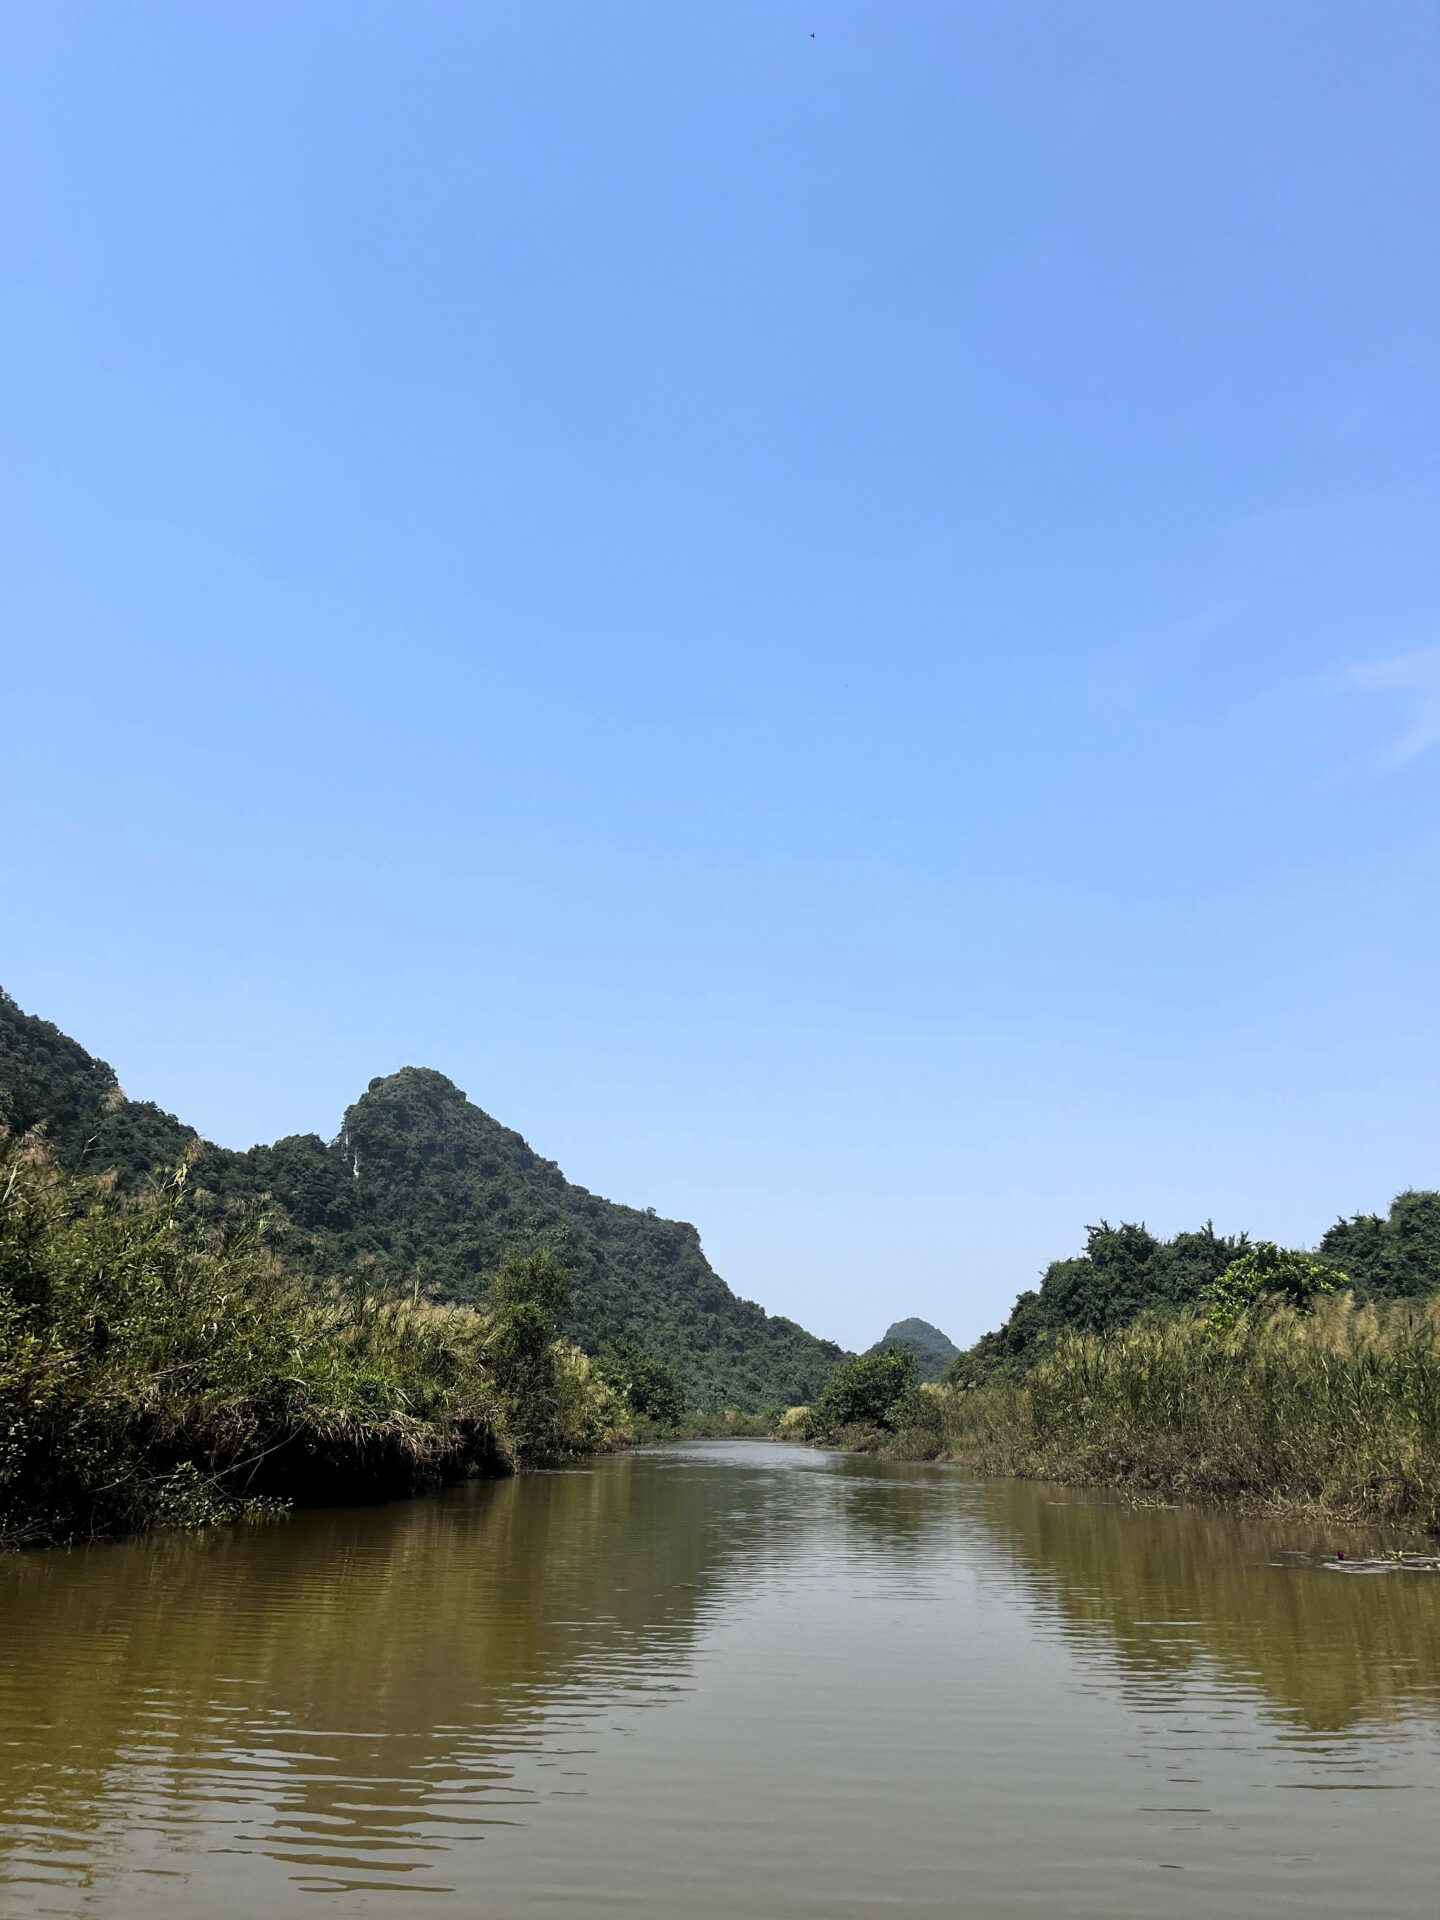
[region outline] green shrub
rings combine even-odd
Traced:
[[[566,1275],[552,1247],[543,1243],[507,1254],[496,1272],[485,1295],[485,1359],[499,1396],[502,1420],[518,1462],[523,1464],[550,1459],[566,1451],[566,1390],[569,1382],[556,1341],[570,1303]]]
[[[63,1172],[34,1144],[0,1141],[0,1544],[90,1537],[159,1525],[193,1525],[271,1509],[276,1501],[361,1498],[419,1490],[457,1472],[492,1470],[597,1444],[609,1399],[587,1365],[553,1340],[563,1278],[549,1256],[518,1255],[497,1274],[488,1314],[377,1294],[359,1280],[323,1288],[296,1282],[266,1250],[263,1220],[253,1210],[209,1219],[187,1203],[187,1167],[139,1195],[121,1196],[109,1184]]]
[[[676,1429],[686,1420],[687,1408],[685,1393],[676,1371],[657,1358],[650,1350],[632,1339],[621,1337],[604,1342],[594,1363],[601,1379],[639,1419],[661,1429]]]
[[[873,1428],[888,1432],[894,1430],[896,1409],[916,1383],[917,1367],[914,1355],[903,1348],[888,1348],[840,1363],[832,1370],[811,1410],[811,1430],[816,1436],[830,1437],[850,1428]]]
[[[891,1408],[889,1418],[895,1437],[891,1450],[900,1458],[924,1459],[936,1457],[945,1446],[944,1397],[942,1392],[924,1384],[918,1384],[904,1391]]]
[[[1228,1265],[1222,1274],[1203,1289],[1200,1298],[1206,1304],[1211,1325],[1222,1332],[1233,1328],[1241,1316],[1263,1302],[1286,1304],[1301,1312],[1308,1311],[1318,1297],[1347,1284],[1345,1275],[1308,1254],[1260,1240]]]

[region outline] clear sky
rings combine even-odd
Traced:
[[[6,11],[0,557],[4,628],[0,982],[116,1065],[123,1081],[229,1145],[336,1126],[372,1074],[433,1064],[588,1187],[692,1221],[735,1289],[851,1345],[916,1312],[968,1341],[1101,1215],[1313,1241],[1334,1216],[1440,1180],[1440,15],[1428,4],[1042,4],[810,0],[45,4]]]

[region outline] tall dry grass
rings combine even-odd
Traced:
[[[1022,1380],[943,1390],[928,1447],[986,1472],[1119,1486],[1148,1494],[1311,1509],[1341,1519],[1383,1518],[1440,1530],[1440,1300],[1361,1306],[1346,1292],[1322,1301],[1307,1314],[1281,1307],[1253,1309],[1224,1331],[1200,1314],[1137,1324],[1107,1336],[1069,1335]]]

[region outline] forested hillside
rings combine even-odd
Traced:
[[[568,1182],[557,1167],[472,1103],[443,1074],[420,1067],[371,1081],[332,1141],[301,1134],[241,1153],[203,1143],[192,1162],[191,1185],[200,1208],[268,1195],[274,1208],[273,1238],[289,1264],[322,1278],[367,1271],[375,1282],[437,1300],[474,1302],[507,1250],[545,1237],[556,1247],[571,1276],[574,1306],[569,1333],[591,1352],[615,1335],[639,1340],[676,1368],[695,1403],[751,1409],[812,1398],[842,1350],[734,1295],[708,1264],[694,1227],[607,1200]],[[124,1185],[134,1185],[157,1167],[173,1165],[193,1138],[191,1130],[153,1104],[127,1099],[112,1070],[48,1022],[26,1014],[0,992],[0,1122],[16,1133],[40,1124],[64,1164],[115,1170]]]

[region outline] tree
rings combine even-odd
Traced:
[[[636,1415],[667,1427],[679,1426],[687,1411],[684,1390],[677,1374],[639,1342],[620,1335],[601,1345],[596,1361],[596,1369],[604,1383],[625,1400]]]
[[[1200,1299],[1204,1292],[1247,1247],[1247,1238],[1218,1235],[1211,1223],[1164,1242],[1139,1223],[1111,1224],[1104,1220],[1086,1229],[1086,1249],[1081,1255],[1051,1262],[1038,1289],[1021,1293],[1008,1320],[952,1363],[947,1376],[952,1384],[975,1384],[997,1374],[1022,1376],[1067,1332],[1104,1333],[1129,1324],[1144,1313],[1172,1314]]]
[[[1247,1311],[1260,1302],[1284,1303],[1303,1313],[1310,1310],[1317,1296],[1334,1291],[1336,1282],[1347,1284],[1345,1276],[1309,1254],[1280,1247],[1268,1241],[1259,1241],[1233,1262],[1203,1292],[1211,1324],[1223,1331],[1234,1326]]]
[[[492,1278],[484,1301],[490,1326],[485,1355],[502,1402],[505,1427],[521,1463],[551,1457],[561,1450],[565,1391],[557,1340],[569,1303],[568,1279],[553,1247],[545,1244],[507,1254]]]
[[[1362,1214],[1338,1221],[1323,1235],[1319,1250],[1322,1256],[1342,1267],[1361,1293],[1384,1298],[1418,1297],[1440,1289],[1440,1192],[1409,1189],[1394,1198],[1388,1216]]]
[[[828,1435],[848,1426],[860,1425],[893,1430],[895,1411],[909,1389],[917,1384],[917,1365],[913,1354],[902,1348],[887,1348],[877,1353],[868,1353],[838,1365],[831,1372],[811,1411],[815,1432]]]

